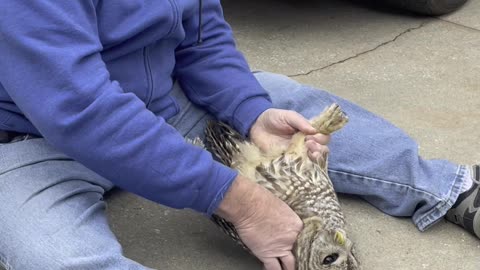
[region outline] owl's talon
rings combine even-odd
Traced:
[[[316,128],[318,132],[323,134],[328,135],[338,130],[344,126],[348,121],[348,116],[343,112],[341,108],[338,104],[335,103],[331,105],[318,116],[311,121],[314,128]]]

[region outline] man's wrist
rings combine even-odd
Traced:
[[[256,131],[260,128],[262,115],[267,111],[270,109],[266,109],[268,110],[263,111],[253,123],[250,128],[247,134],[247,137],[251,139],[252,137],[256,137],[255,136]]]
[[[240,175],[238,175],[226,193],[224,198],[215,212],[218,215],[232,223],[237,224],[247,219],[253,214],[255,206],[255,198],[257,191],[258,185],[252,182],[248,179]]]

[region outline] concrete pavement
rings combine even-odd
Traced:
[[[252,68],[286,74],[306,84],[325,89],[361,105],[395,123],[418,141],[422,155],[428,158],[445,158],[460,163],[480,162],[480,16],[480,0],[472,0],[457,13],[437,18],[426,18],[376,9],[344,1],[322,0],[224,0],[225,13],[236,34],[239,47],[250,61]],[[168,270],[193,269],[200,270],[223,269],[236,270],[261,269],[261,264],[219,232],[209,221],[192,212],[168,209],[123,192],[116,192],[109,199],[109,216],[114,230],[124,247],[127,256],[151,267]],[[385,215],[358,198],[341,197],[351,234],[356,243],[359,256],[365,270],[410,269],[424,269],[447,270],[453,269],[480,270],[480,241],[451,224],[442,221],[426,232],[420,234],[408,218],[396,218]]]

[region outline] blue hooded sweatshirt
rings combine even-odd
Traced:
[[[182,136],[165,121],[179,112],[178,104],[170,94],[174,80],[179,82],[189,99],[246,135],[256,118],[271,105],[268,95],[255,79],[242,55],[236,50],[230,27],[224,20],[219,0],[117,0],[113,1],[91,0],[60,1],[56,0],[16,0],[0,2],[0,130],[24,132],[43,136],[51,145],[122,188],[159,203],[176,208],[190,208],[210,215],[216,209],[237,173],[215,161],[209,153],[185,142]]]

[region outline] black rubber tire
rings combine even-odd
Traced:
[[[463,5],[468,0],[387,0],[387,2],[394,6],[398,7],[418,13],[428,15],[441,15],[449,13],[454,11]]]

